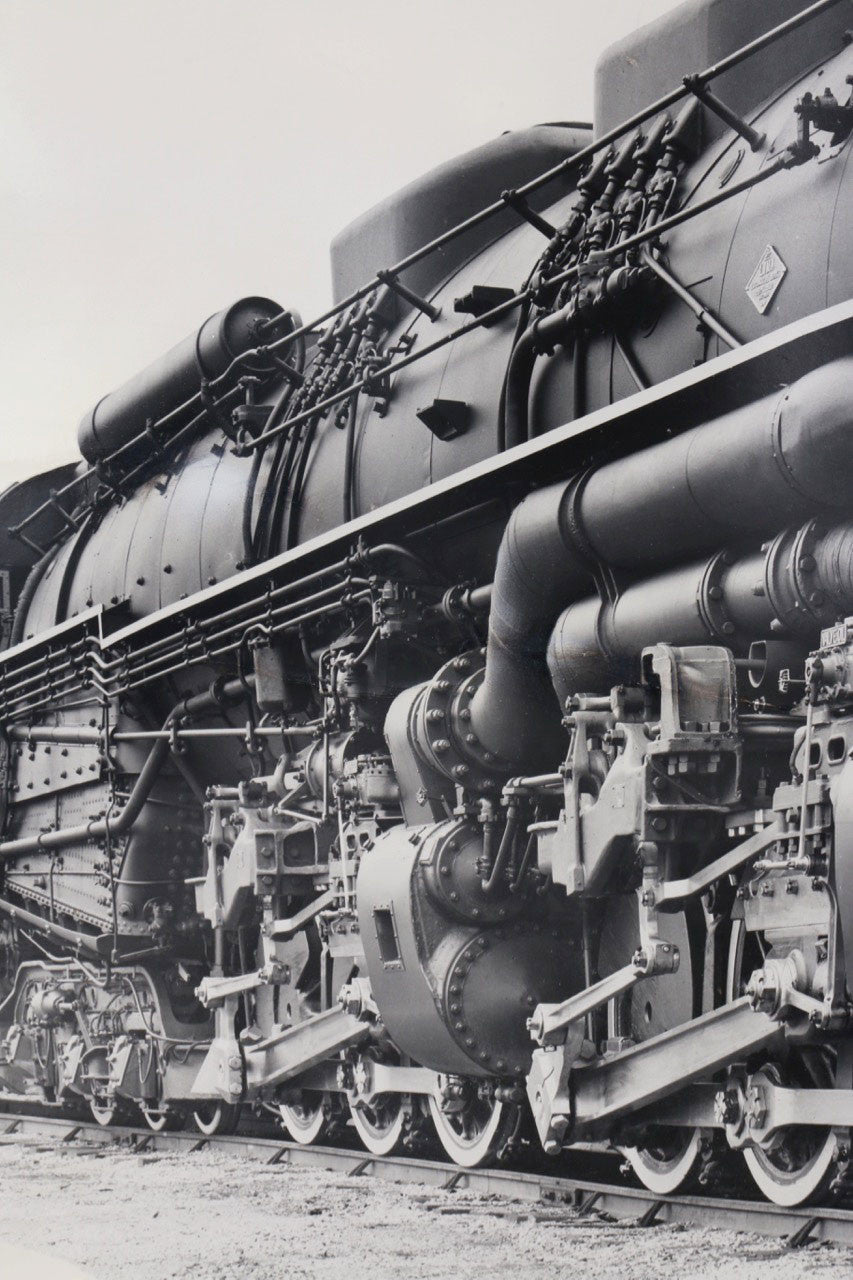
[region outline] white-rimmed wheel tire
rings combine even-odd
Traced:
[[[103,1127],[121,1123],[120,1110],[116,1102],[108,1102],[103,1097],[94,1096],[90,1098],[89,1104],[91,1113],[96,1122]]]
[[[763,1196],[780,1207],[791,1208],[818,1201],[828,1188],[836,1172],[837,1145],[835,1135],[826,1127],[792,1126],[777,1132],[768,1144],[744,1147],[742,1154],[748,1173]],[[758,1073],[774,1085],[784,1087],[833,1089],[836,1078],[835,1052],[829,1045],[793,1045],[783,1060],[763,1063]],[[730,946],[727,985],[728,1000],[732,1000],[743,994],[746,977],[762,963],[763,956],[741,920],[734,922]]]
[[[472,1088],[470,1099],[461,1107],[451,1112],[444,1112],[438,1100],[431,1095],[428,1100],[430,1114],[436,1134],[444,1150],[453,1162],[463,1167],[472,1168],[490,1162],[514,1131],[517,1121],[517,1107],[481,1096]]]
[[[788,1136],[779,1150],[765,1151],[758,1147],[744,1150],[744,1159],[753,1181],[765,1197],[773,1203],[788,1208],[800,1206],[820,1199],[834,1176],[835,1168],[836,1142],[832,1132],[814,1131],[818,1136],[809,1141],[808,1136],[812,1131],[802,1128],[792,1149],[792,1140]]]
[[[369,1105],[350,1099],[349,1105],[352,1122],[362,1144],[373,1155],[382,1156],[391,1154],[400,1144],[404,1133],[406,1116],[403,1094],[388,1093],[376,1095]]]
[[[193,1109],[192,1116],[193,1125],[202,1134],[208,1137],[232,1134],[236,1130],[240,1116],[240,1104],[231,1104],[218,1100],[199,1104]]]
[[[279,1105],[278,1109],[281,1122],[291,1140],[301,1145],[309,1145],[318,1141],[326,1127],[329,1111],[326,1094],[304,1089],[295,1101]]]
[[[629,1163],[634,1174],[644,1187],[658,1195],[668,1195],[684,1189],[694,1181],[701,1169],[703,1150],[703,1136],[700,1130],[660,1127],[643,1147],[622,1148],[622,1153]]]
[[[766,1199],[782,1207],[791,1208],[820,1200],[835,1175],[837,1147],[835,1133],[826,1127],[792,1126],[778,1132],[767,1146],[746,1147],[742,1153],[751,1178]],[[832,1088],[834,1083],[834,1065],[817,1052],[811,1052],[809,1062],[795,1061],[786,1069],[774,1064],[764,1067],[759,1074],[775,1086],[796,1085],[803,1086],[816,1079],[826,1088]],[[808,1049],[802,1049],[801,1054],[809,1054]],[[803,1069],[809,1067],[807,1077]]]
[[[156,1133],[181,1130],[185,1121],[185,1114],[182,1109],[164,1106],[159,1108],[141,1108],[142,1115],[146,1125],[152,1132]]]
[[[99,1125],[106,1127],[113,1125],[119,1126],[131,1124],[138,1117],[135,1109],[130,1102],[114,1097],[108,1098],[102,1094],[95,1094],[89,1098],[89,1106],[92,1116]]]

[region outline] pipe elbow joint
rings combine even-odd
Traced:
[[[786,472],[792,486],[819,509],[849,510],[851,475],[851,436],[853,432],[853,357],[844,357],[821,366],[804,375],[788,387],[777,402],[773,425],[774,444],[779,462]]]

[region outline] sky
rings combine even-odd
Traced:
[[[210,314],[243,296],[260,292],[313,317],[331,301],[328,245],[335,233],[369,207],[430,168],[505,131],[544,121],[591,119],[594,61],[608,43],[675,6],[666,0],[354,0],[0,0],[0,387],[0,486],[76,456],[76,424],[91,404],[194,329]]]

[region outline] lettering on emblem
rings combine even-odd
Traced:
[[[765,248],[746,286],[746,291],[750,299],[760,314],[766,313],[787,271],[787,267],[774,247],[768,244]]]

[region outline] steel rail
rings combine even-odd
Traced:
[[[440,1190],[498,1197],[565,1210],[579,1226],[591,1211],[602,1212],[621,1220],[632,1219],[638,1227],[679,1223],[783,1237],[791,1249],[818,1241],[853,1247],[853,1209],[825,1205],[785,1209],[765,1201],[702,1195],[661,1195],[639,1187],[593,1179],[498,1168],[462,1168],[447,1162],[408,1156],[374,1156],[362,1149],[299,1144],[249,1133],[210,1137],[187,1131],[154,1133],[146,1127],[118,1126],[105,1128],[94,1121],[79,1121],[63,1117],[8,1112],[0,1115],[0,1141],[11,1142],[15,1136],[51,1139],[61,1146],[76,1141],[124,1147],[134,1152],[183,1151],[190,1154],[209,1148],[272,1166],[326,1170],[354,1177],[371,1176],[384,1181],[430,1186]],[[494,1206],[486,1206],[483,1212],[494,1212]]]

